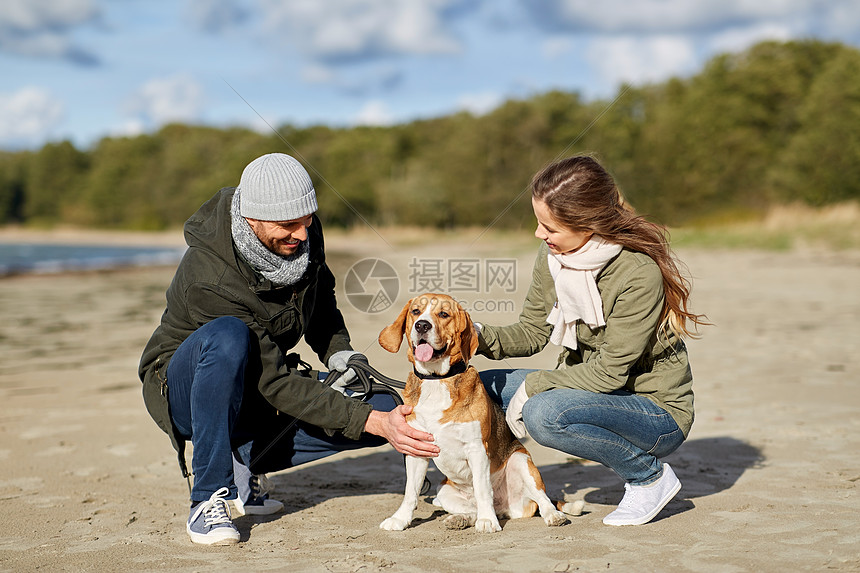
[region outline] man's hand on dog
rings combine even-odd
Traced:
[[[432,434],[418,430],[408,424],[406,416],[412,412],[412,406],[402,405],[389,412],[383,412],[375,410],[371,412],[365,426],[367,432],[384,437],[399,453],[420,457],[436,457],[440,450],[433,442],[434,438]]]

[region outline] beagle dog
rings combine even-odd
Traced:
[[[444,522],[449,529],[462,529],[475,525],[477,532],[496,532],[501,530],[497,516],[513,518],[532,517],[538,509],[547,526],[567,524],[567,518],[547,496],[543,481],[528,452],[510,431],[501,408],[489,397],[476,369],[468,365],[478,346],[477,334],[469,316],[452,297],[441,294],[424,294],[410,300],[393,323],[380,332],[379,343],[387,351],[397,353],[405,334],[408,338],[408,357],[414,368],[408,377],[404,393],[404,403],[414,407],[407,419],[412,426],[433,434],[440,452],[433,462],[446,477],[440,485],[433,503],[450,514]],[[411,523],[428,467],[428,458],[406,456],[407,479],[404,499],[398,510],[379,525],[386,530],[403,530]]]

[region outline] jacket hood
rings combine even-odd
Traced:
[[[220,258],[233,265],[236,258],[233,249],[233,244],[231,228],[231,217],[230,210],[235,187],[230,187],[222,189],[213,197],[201,206],[186,222],[184,226],[184,238],[190,248],[199,248],[213,252]]]

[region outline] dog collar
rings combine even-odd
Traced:
[[[451,366],[447,374],[443,376],[435,374],[424,374],[419,372],[413,367],[413,372],[419,379],[433,379],[435,380],[449,378],[463,373],[467,370],[468,366],[465,362],[460,361]]]

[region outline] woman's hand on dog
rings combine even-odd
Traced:
[[[418,457],[436,457],[440,450],[433,442],[434,438],[432,434],[418,430],[408,424],[406,416],[412,412],[412,406],[402,405],[389,412],[371,411],[365,426],[365,430],[370,433],[384,437],[398,452]]]

